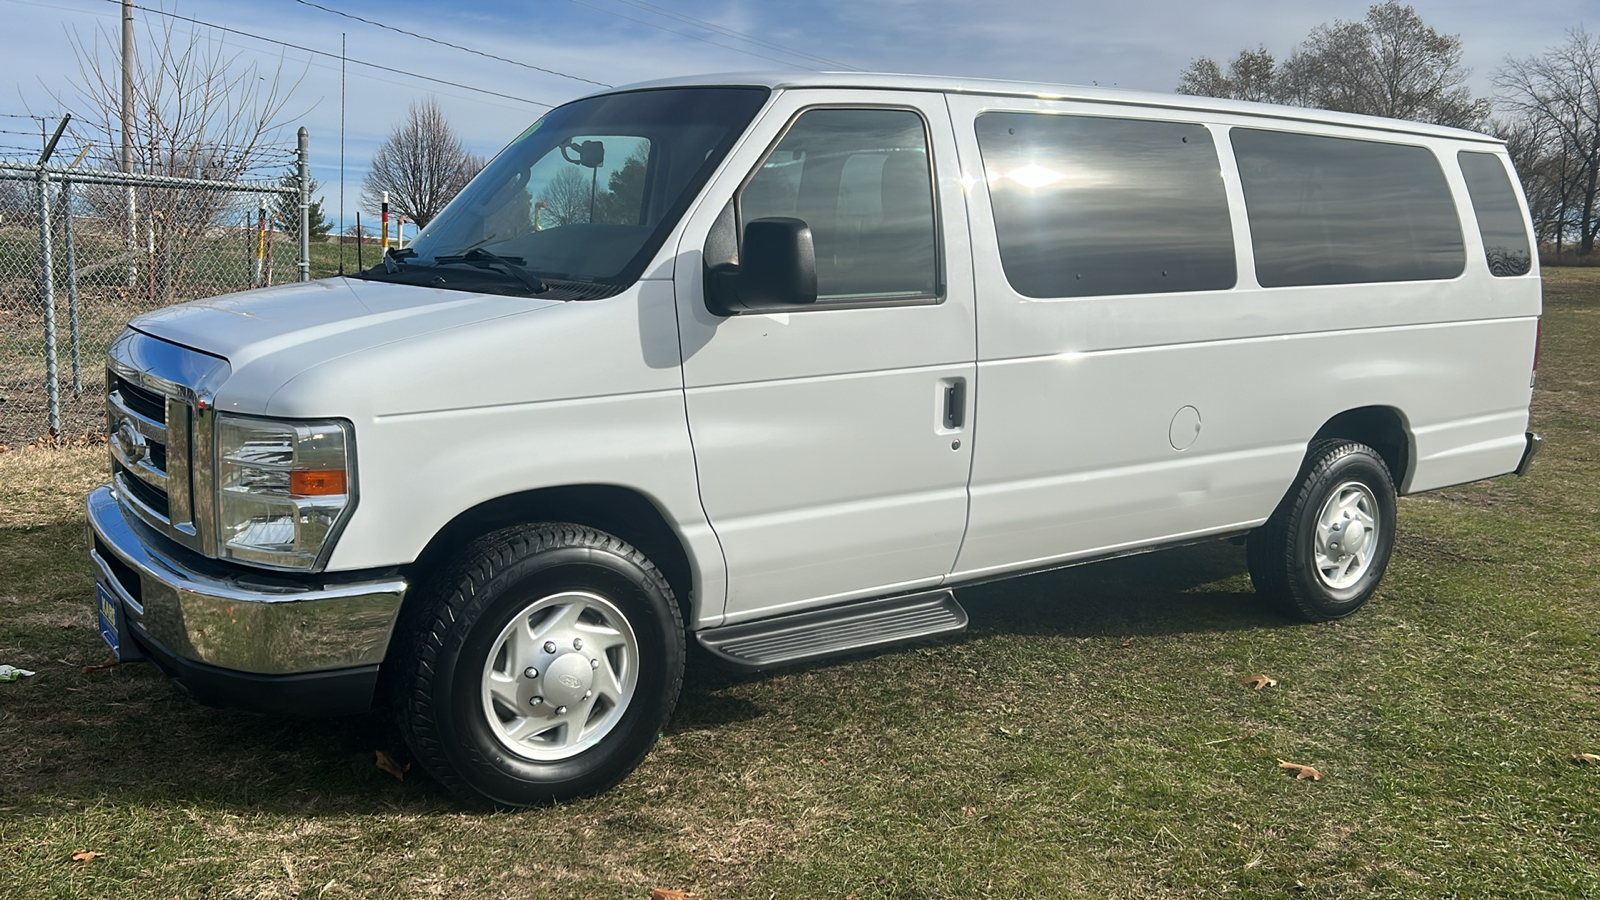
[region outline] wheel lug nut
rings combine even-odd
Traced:
[[[544,699],[542,696],[535,696],[530,698],[530,705],[535,706],[543,705]]]
[[[586,692],[584,696],[584,699],[588,699],[593,696],[593,692],[592,690]]]
[[[583,646],[583,642],[581,638],[573,638],[573,648],[576,650],[581,650]]]
[[[569,709],[565,706],[557,707],[555,711],[556,715],[565,715]]]
[[[529,666],[531,667],[526,668],[524,674],[527,679],[534,679],[539,676],[539,672],[537,668]]]
[[[557,649],[557,645],[552,641],[547,641],[543,646],[544,651],[549,654],[555,653]]]
[[[591,669],[597,669],[599,665],[598,658],[594,659],[591,659]]]

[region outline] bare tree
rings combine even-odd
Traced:
[[[1514,126],[1526,127],[1537,164],[1522,172],[1531,204],[1536,193],[1547,195],[1555,206],[1551,227],[1558,252],[1568,233],[1577,236],[1580,255],[1592,253],[1600,225],[1600,137],[1600,41],[1580,27],[1569,31],[1566,42],[1537,56],[1509,60],[1494,78],[1502,93],[1502,104],[1515,118]]]
[[[182,31],[176,22],[163,19],[156,25],[147,20],[132,61],[135,118],[122,122],[120,40],[99,28],[89,37],[75,30],[70,35],[79,70],[68,91],[53,97],[59,104],[76,110],[72,128],[79,144],[92,145],[91,166],[120,169],[120,149],[125,123],[135,173],[234,181],[281,168],[294,154],[280,140],[287,104],[300,79],[285,79],[283,64],[269,71],[229,50],[220,34],[194,25]],[[91,212],[114,234],[124,234],[151,248],[152,287],[160,299],[168,297],[183,278],[192,255],[210,227],[235,220],[246,211],[228,205],[235,194],[141,187],[133,204],[125,189],[84,187],[80,193]]]
[[[425,227],[486,163],[483,158],[467,152],[435,100],[431,97],[411,105],[406,121],[394,129],[375,155],[362,187],[362,204],[369,210],[378,211],[384,192],[389,195],[390,208],[416,223],[419,228]]]
[[[1465,83],[1471,71],[1462,67],[1460,37],[1442,34],[1427,26],[1410,6],[1391,0],[1371,7],[1362,21],[1337,21],[1316,27],[1280,66],[1264,47],[1242,51],[1226,73],[1210,58],[1195,59],[1180,77],[1178,92],[1239,99],[1262,100],[1478,129],[1486,126],[1491,104],[1486,100],[1473,98]]]
[[[1196,59],[1182,75],[1177,92],[1192,95],[1219,97],[1264,102],[1276,102],[1281,100],[1276,82],[1277,68],[1273,55],[1263,46],[1253,50],[1242,50],[1230,64],[1225,75],[1214,60],[1207,58]]]
[[[590,222],[592,191],[595,187],[591,180],[591,170],[572,167],[561,169],[546,185],[539,197],[545,210],[541,220],[556,226]]]

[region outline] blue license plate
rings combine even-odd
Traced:
[[[100,634],[117,658],[121,659],[120,637],[123,629],[122,605],[103,584],[96,583],[96,603]]]

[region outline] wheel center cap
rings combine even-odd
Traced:
[[[1346,556],[1360,552],[1368,540],[1369,530],[1359,521],[1353,520],[1334,525],[1330,530],[1328,546],[1335,558],[1341,559]]]
[[[589,659],[579,652],[567,652],[558,657],[547,666],[542,682],[544,696],[547,703],[553,706],[570,706],[583,699],[592,687],[593,672]]]

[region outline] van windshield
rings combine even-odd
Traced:
[[[558,299],[595,299],[616,294],[637,279],[687,206],[768,96],[764,88],[686,88],[638,91],[587,98],[553,109],[496,156],[404,250],[394,252],[358,277],[457,289]]]

